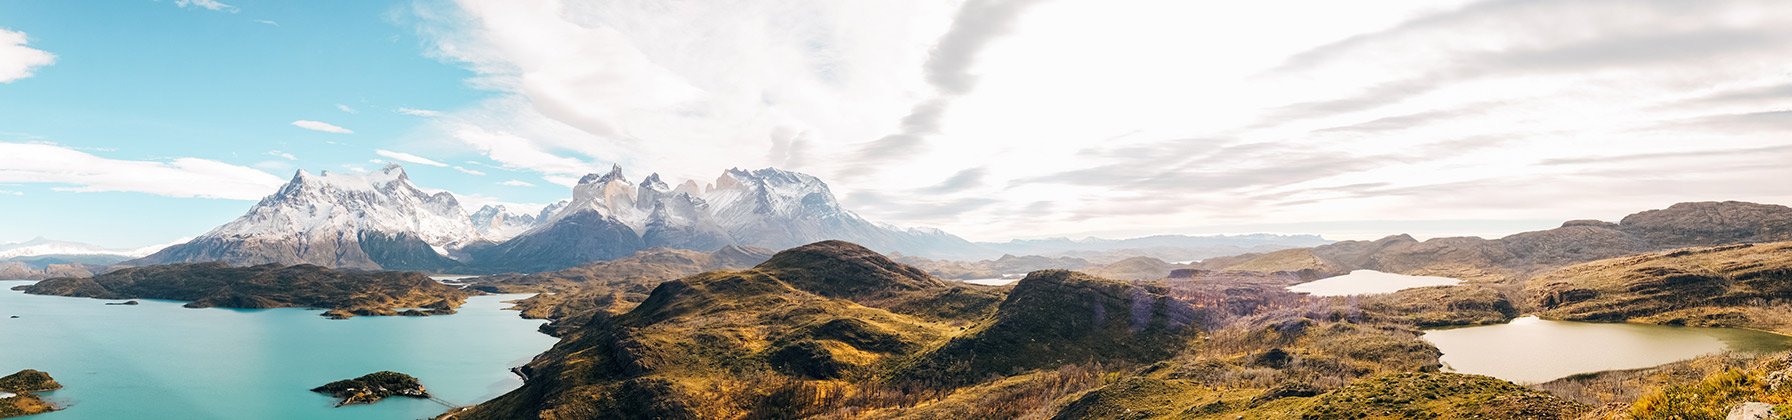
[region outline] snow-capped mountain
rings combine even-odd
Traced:
[[[37,237],[27,241],[12,243],[0,243],[0,260],[24,257],[55,256],[115,256],[133,258],[143,257],[172,245],[190,240],[191,236],[174,242],[129,249],[113,249],[85,243],[56,240],[41,237]]]
[[[654,173],[637,183],[628,182],[619,166],[605,174],[588,174],[575,185],[572,198],[562,207],[541,217],[537,226],[502,244],[474,252],[474,264],[498,269],[528,271],[548,270],[625,256],[644,248],[661,247],[708,250],[728,245],[745,245],[781,249],[828,239],[852,241],[880,251],[926,256],[959,255],[987,252],[960,238],[934,229],[905,229],[873,223],[841,207],[825,183],[814,176],[771,168],[750,171],[731,168],[705,188],[689,180],[673,188]]]
[[[25,257],[51,255],[109,255],[128,256],[129,250],[108,249],[89,244],[74,242],[53,240],[41,237],[37,237],[30,240],[21,242],[0,244],[0,259],[7,259],[17,257]]]
[[[517,213],[503,205],[485,205],[469,216],[470,222],[476,231],[482,238],[493,241],[503,241],[511,238],[537,225],[538,216],[534,214]]]
[[[245,265],[267,263],[294,264],[307,263],[333,267],[379,269],[440,269],[459,265],[447,255],[480,239],[480,234],[454,196],[446,192],[429,193],[416,188],[400,166],[390,165],[369,174],[322,173],[314,175],[298,170],[290,182],[252,207],[245,215],[181,245],[174,246],[130,263],[137,264],[214,261]]]

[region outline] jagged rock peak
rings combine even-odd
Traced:
[[[643,179],[640,185],[643,189],[651,189],[657,191],[664,192],[671,191],[671,188],[663,181],[658,173],[653,173]]]
[[[582,185],[592,183],[606,183],[611,181],[620,180],[626,182],[622,169],[619,164],[613,164],[610,171],[601,175],[594,173],[588,174],[581,178],[578,183]]]

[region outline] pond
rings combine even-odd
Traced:
[[[542,321],[522,319],[504,303],[524,295],[493,295],[473,297],[455,315],[422,317],[357,317],[346,320],[325,320],[316,309],[184,309],[181,302],[140,299],[141,305],[106,305],[104,300],[30,295],[8,289],[28,282],[0,280],[0,376],[28,368],[50,372],[65,388],[42,395],[65,410],[34,416],[33,420],[149,418],[217,419],[409,419],[433,417],[449,408],[430,400],[391,398],[376,404],[334,408],[331,397],[307,391],[312,387],[377,371],[392,370],[417,376],[432,394],[451,405],[471,405],[493,398],[522,384],[510,370],[549,348],[557,340],[536,331]]]
[[[1289,286],[1287,290],[1319,296],[1343,296],[1391,293],[1410,288],[1453,285],[1458,284],[1461,280],[1446,277],[1402,275],[1371,270],[1356,270],[1347,274]]]
[[[1434,330],[1427,330],[1422,337],[1443,351],[1442,362],[1450,371],[1485,375],[1525,384],[1541,383],[1581,373],[1651,367],[1725,351],[1752,353],[1772,352],[1792,348],[1792,337],[1741,329],[1681,327],[1651,325],[1577,322],[1545,320],[1534,317],[1520,317],[1507,324]]]

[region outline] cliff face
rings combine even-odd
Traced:
[[[420,273],[396,272],[371,272],[336,270],[312,265],[231,267],[222,263],[200,263],[151,266],[125,269],[89,278],[55,278],[20,287],[25,293],[107,299],[153,298],[189,301],[188,307],[226,307],[243,308],[310,307],[345,311],[332,311],[335,315],[356,314],[391,314],[397,308],[429,308],[435,311],[450,313],[468,298],[469,292],[439,283]]]

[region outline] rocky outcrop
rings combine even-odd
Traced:
[[[401,373],[389,371],[382,371],[351,379],[337,381],[311,389],[311,391],[326,394],[341,399],[337,406],[375,403],[388,397],[397,396],[425,399],[431,398],[426,389],[417,378]]]
[[[0,378],[0,418],[6,418],[39,414],[56,410],[55,406],[45,401],[34,393],[52,391],[63,387],[48,374],[41,371],[27,369]]]

